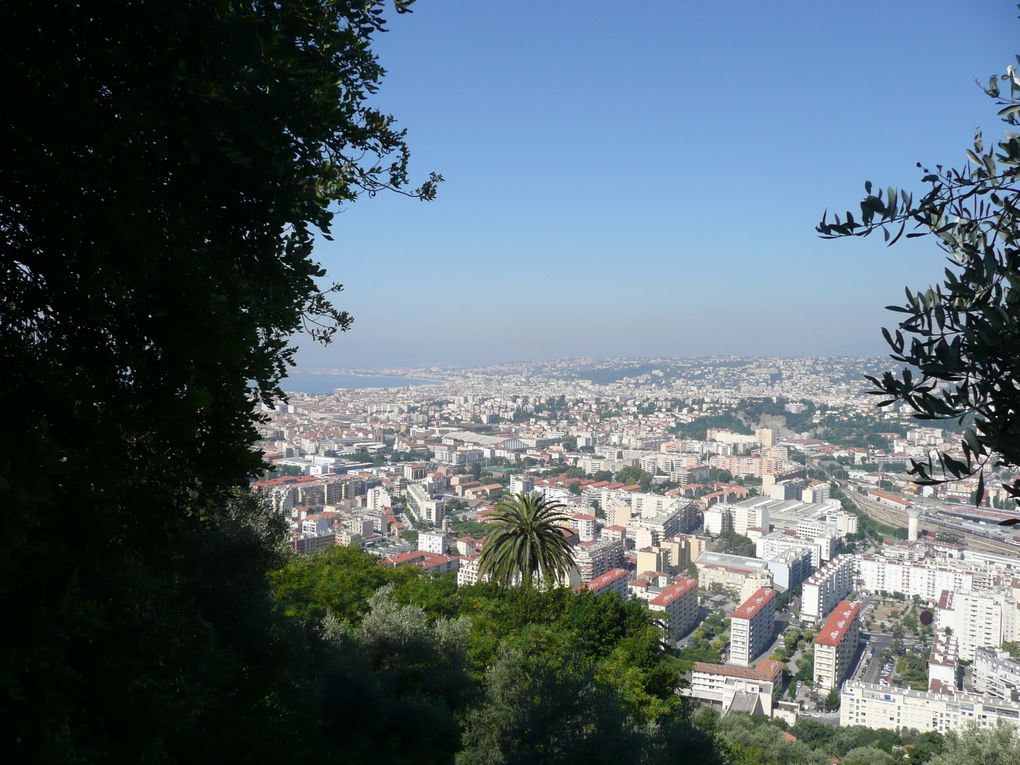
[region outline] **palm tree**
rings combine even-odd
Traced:
[[[569,518],[563,504],[547,500],[544,495],[529,492],[516,494],[511,498],[498,501],[488,521],[492,526],[486,536],[479,563],[479,578],[487,577],[505,587],[520,581],[527,587],[531,587],[536,574],[548,584],[566,575],[574,564],[574,555],[562,532]]]

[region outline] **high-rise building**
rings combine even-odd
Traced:
[[[854,557],[847,555],[839,555],[802,583],[800,620],[809,624],[819,624],[854,588]]]
[[[753,662],[770,644],[773,638],[775,619],[775,608],[776,590],[761,588],[734,610],[731,616],[730,655],[730,662],[742,666],[750,666]]]
[[[648,606],[650,610],[665,613],[664,633],[670,642],[674,643],[688,633],[697,624],[698,608],[698,585],[695,580],[687,578],[681,578],[675,583],[650,600]]]
[[[949,628],[958,641],[960,659],[972,661],[978,648],[989,647],[1000,647],[1003,643],[1016,641],[1020,630],[1020,612],[1011,591],[1005,589],[988,591],[944,591],[939,599],[936,624],[939,631]]]
[[[830,690],[838,687],[851,668],[853,659],[857,652],[860,632],[859,621],[860,604],[843,600],[832,612],[816,636],[814,642],[814,679],[817,686],[824,690]]]

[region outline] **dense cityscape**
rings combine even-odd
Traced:
[[[78,764],[621,765],[1020,765],[1020,57],[1015,57],[1015,2],[830,4],[822,13],[793,4],[342,1],[66,3],[13,0],[0,6],[11,100],[0,121],[6,155],[0,179],[0,389],[9,437],[0,441],[0,594],[0,763]]]
[[[422,384],[381,388],[344,388],[327,395],[291,393],[289,403],[267,413],[261,446],[273,473],[255,484],[289,520],[292,549],[305,555],[337,545],[362,547],[391,567],[412,567],[468,585],[478,582],[480,554],[493,504],[506,495],[533,491],[564,506],[571,519],[561,530],[573,549],[575,568],[558,585],[643,602],[657,619],[668,647],[684,662],[687,683],[677,691],[727,714],[746,713],[796,722],[802,715],[843,726],[942,732],[1020,723],[1020,537],[999,524],[1007,498],[993,479],[977,499],[977,478],[919,487],[905,473],[911,460],[958,449],[958,432],[920,424],[903,408],[877,409],[863,376],[883,367],[880,359],[724,359],[575,360],[456,370],[372,370],[374,375],[401,375]]]

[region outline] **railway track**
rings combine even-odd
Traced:
[[[941,523],[922,515],[919,521],[919,530],[935,532],[949,530],[963,537],[968,547],[978,550],[1010,555],[1020,555],[1020,546],[1013,545],[997,540],[984,537],[946,521]],[[896,528],[906,528],[908,518],[906,512],[884,506],[847,487],[843,487],[848,496],[870,517],[877,522]]]

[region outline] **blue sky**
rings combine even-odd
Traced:
[[[977,126],[991,139],[1002,134],[993,105],[974,84],[1013,63],[1020,24],[1015,3],[988,0],[905,2],[666,2],[419,0],[412,15],[397,17],[375,46],[388,73],[377,100],[407,128],[417,177],[434,169],[447,177],[437,200],[428,204],[389,195],[359,200],[335,218],[335,242],[322,242],[316,256],[345,290],[337,301],[355,316],[355,326],[324,350],[302,340],[299,365],[342,368],[456,365],[578,356],[871,354],[884,352],[879,327],[892,318],[881,307],[899,300],[906,284],[922,288],[938,277],[945,264],[940,252],[922,238],[887,249],[880,239],[825,242],[813,230],[824,208],[857,209],[865,180],[920,189],[915,161],[960,165]]]

